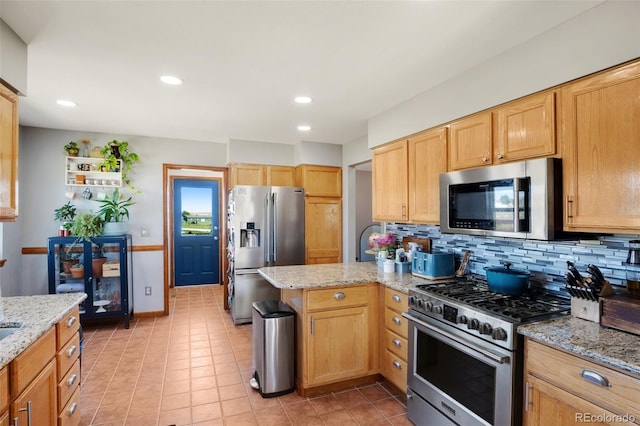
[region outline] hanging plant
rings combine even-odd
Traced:
[[[100,153],[104,160],[100,163],[100,167],[106,169],[106,171],[120,171],[122,174],[122,179],[123,183],[128,185],[130,184],[130,180],[128,176],[134,163],[140,161],[138,154],[134,152],[129,152],[128,146],[128,142],[113,140],[102,147]]]

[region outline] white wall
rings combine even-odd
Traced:
[[[231,139],[228,145],[227,163],[237,162],[244,163],[263,164],[287,166],[294,166],[299,163],[295,163],[294,146],[289,144],[282,144],[254,141],[239,140]]]
[[[396,139],[523,96],[635,58],[640,57],[640,1],[607,1],[509,51],[492,59],[469,71],[384,112],[368,121],[369,147],[374,147]]]
[[[305,141],[301,141],[296,147],[295,152],[296,158],[295,156],[296,165],[301,164],[308,164],[330,166],[334,166],[338,167],[342,166],[342,145],[331,144]]]
[[[18,90],[21,95],[27,95],[27,46],[13,30],[0,18],[0,78]]]

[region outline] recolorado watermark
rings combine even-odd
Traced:
[[[635,423],[636,421],[636,417],[632,415],[628,414],[621,415],[609,414],[575,413],[575,421],[578,423]]]

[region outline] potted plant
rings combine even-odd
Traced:
[[[79,152],[79,145],[74,141],[70,141],[69,143],[64,146],[64,150],[68,153],[69,156],[73,157],[77,157]]]
[[[91,241],[91,238],[103,235],[103,223],[100,215],[89,212],[81,212],[76,217],[71,228],[71,234],[76,237],[76,241]]]
[[[131,196],[125,199],[122,196],[118,188],[115,188],[112,194],[104,199],[97,201],[101,204],[101,208],[98,211],[98,215],[100,215],[104,224],[104,235],[122,235],[128,233],[128,224],[123,220],[129,218],[129,214],[128,207],[135,204],[132,200]]]
[[[140,161],[140,159],[137,153],[129,152],[128,146],[128,142],[113,140],[102,147],[100,152],[104,160],[100,164],[100,166],[108,171],[120,171],[122,174],[122,179],[123,183],[128,185],[130,181],[128,174],[134,162]]]
[[[84,265],[81,263],[77,263],[73,265],[72,265],[70,269],[72,277],[78,279],[80,279],[84,277]]]
[[[98,278],[102,277],[102,264],[106,263],[107,259],[103,252],[102,244],[94,244],[92,247],[92,274],[94,278]]]
[[[69,236],[73,221],[76,215],[76,207],[69,202],[58,208],[54,210],[54,220],[60,221],[62,222],[58,236]]]
[[[71,268],[75,265],[79,263],[79,253],[71,253],[70,249],[66,250],[60,254],[63,266],[64,273],[69,274],[71,273]]]

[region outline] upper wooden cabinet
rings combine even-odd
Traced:
[[[640,63],[636,62],[570,83],[562,88],[560,112],[563,146],[562,150],[564,193],[565,197],[564,230],[577,231],[628,233],[637,234],[640,228]]]
[[[555,102],[555,91],[547,91],[520,99],[506,104],[498,108],[494,113],[495,127],[494,163],[549,156],[556,154],[556,125]]]
[[[449,167],[450,170],[456,170],[481,166],[493,164],[492,157],[492,112],[484,112],[461,119],[450,124]]]
[[[373,150],[372,161],[372,174],[373,178],[372,187],[372,216],[374,221],[395,222],[408,222],[408,139],[403,139]]]
[[[377,221],[430,223],[435,224],[439,223],[439,174],[447,171],[447,127],[441,127],[423,132],[374,150],[373,155],[373,219]]]
[[[342,169],[339,167],[311,165],[300,165],[296,167],[296,186],[304,187],[306,196],[319,197],[342,197]]]
[[[338,263],[342,262],[342,203],[341,199],[324,197],[305,197],[305,264]]]
[[[288,166],[280,166],[253,164],[236,163],[229,164],[230,178],[230,187],[237,185],[281,186],[295,186],[295,168]]]
[[[18,113],[18,96],[0,83],[0,221],[12,221],[16,220],[18,213],[17,181],[18,179],[18,130],[19,126]]]

